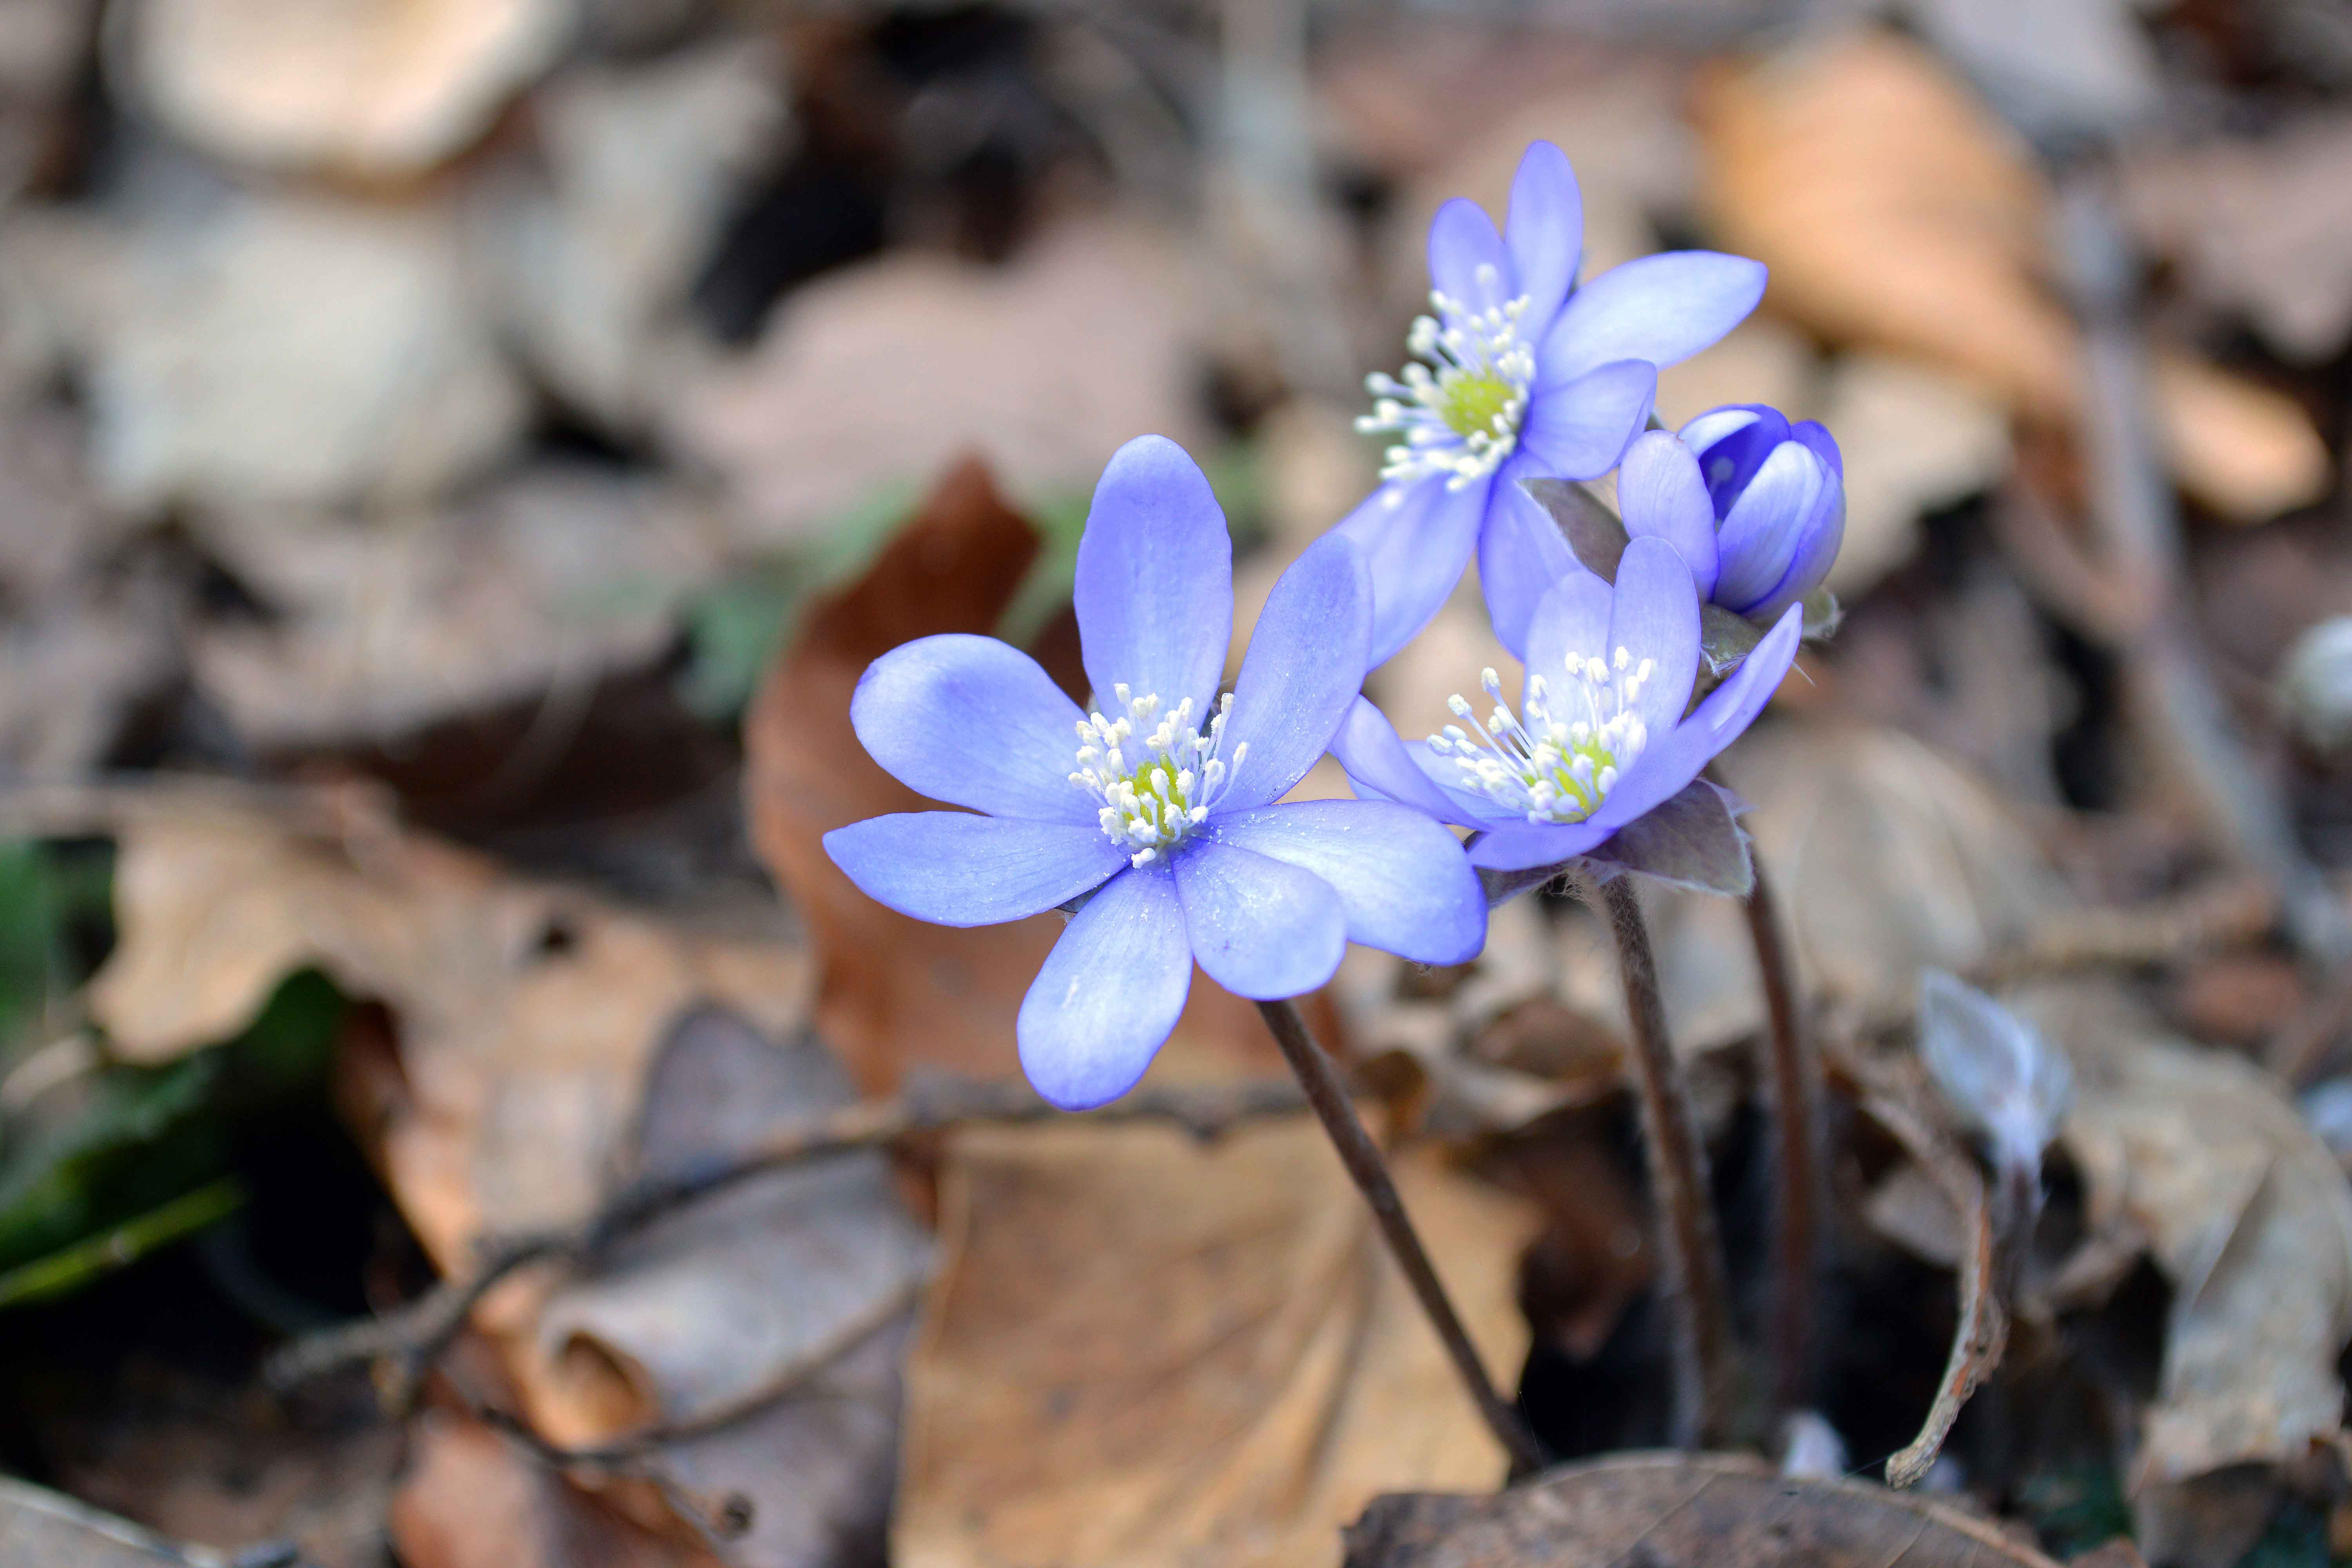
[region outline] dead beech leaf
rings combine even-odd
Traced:
[[[969,458],[946,473],[914,518],[856,583],[810,610],[799,638],[774,665],[745,718],[746,788],[754,847],[808,928],[819,973],[816,1026],[866,1093],[889,1092],[910,1064],[976,1077],[1010,1077],[1018,1071],[1013,1026],[1021,999],[1063,926],[1056,914],[972,930],[939,927],[894,912],[861,893],[823,851],[823,833],[874,815],[937,807],[887,774],[866,752],[849,724],[849,699],[869,662],[901,643],[938,632],[992,633],[1036,552],[1037,533],[999,498],[985,467]],[[1196,973],[1192,999],[1154,1071],[1183,1072],[1198,1047],[1226,1061],[1271,1066],[1277,1058],[1251,1005],[1234,998]],[[1066,659],[1045,661],[1066,687],[1082,687],[1073,638]]]
[[[563,44],[571,10],[559,0],[145,0],[134,6],[116,66],[117,88],[143,101],[180,136],[230,160],[273,167],[329,166],[364,175],[394,176],[418,174],[484,132],[509,94],[538,73]]]
[[[159,1062],[237,1032],[289,972],[315,965],[354,997],[382,1001],[397,1019],[398,1041],[354,1042],[342,1059],[345,1106],[417,1237],[445,1272],[467,1268],[476,1239],[578,1221],[598,1203],[640,1094],[646,1065],[671,1020],[698,1000],[727,1004],[779,1035],[805,1016],[807,967],[798,946],[779,941],[688,935],[577,889],[524,883],[480,858],[398,829],[347,802],[341,813],[299,808],[274,815],[216,800],[164,798],[115,824],[117,945],[87,992],[90,1016],[127,1059]],[[533,1418],[567,1432],[636,1410],[636,1394],[615,1371],[592,1379],[535,1335],[544,1277],[515,1279],[486,1301],[477,1321],[498,1339]]]
[[[689,1493],[749,1498],[751,1516],[735,1548],[768,1568],[832,1568],[855,1543],[878,1552],[896,1472],[901,1363],[931,1242],[899,1203],[884,1154],[870,1150],[768,1173],[722,1188],[664,1215],[599,1253],[592,1271],[557,1286],[539,1315],[535,1337],[561,1397],[539,1400],[542,1433],[565,1446],[592,1447],[650,1426],[691,1433],[656,1450],[647,1462]],[[656,1177],[709,1168],[761,1139],[804,1126],[853,1101],[846,1074],[812,1034],[775,1045],[734,1013],[705,1006],[680,1019],[649,1071],[635,1140],[635,1171]],[[635,1411],[608,1397],[616,1373],[635,1396]]]
[[[1990,1521],[1918,1497],[1852,1481],[1786,1479],[1755,1458],[1727,1455],[1633,1454],[1568,1467],[1495,1496],[1399,1495],[1381,1498],[1348,1531],[1346,1568],[1611,1568],[1628,1563],[1711,1563],[1726,1568],[1881,1568],[1895,1561],[1915,1568],[2058,1568],[2054,1561],[2015,1541]]]
[[[790,543],[893,484],[923,479],[966,451],[978,450],[1020,505],[1088,494],[1111,452],[1139,432],[1156,432],[1197,447],[1191,285],[1181,258],[1166,240],[1134,226],[1083,224],[1051,231],[1002,269],[908,252],[853,267],[793,293],[748,359],[710,377],[672,412],[667,433],[676,445],[724,475],[739,511],[771,538]]]
[[[446,1413],[432,1412],[414,1424],[410,1470],[394,1499],[389,1518],[393,1542],[406,1568],[714,1568],[710,1556],[649,1531],[574,1489],[510,1440],[486,1426]]]
[[[2088,1217],[2095,1230],[2137,1231],[2175,1290],[2157,1401],[2147,1411],[2132,1476],[2134,1490],[2181,1483],[2231,1466],[2290,1461],[2339,1431],[2345,1394],[2336,1373],[2338,1353],[2352,1333],[2352,1194],[2335,1159],[2273,1079],[2241,1058],[2164,1037],[2104,989],[2081,985],[2030,995],[2025,1004],[2052,1038],[2063,1043],[2074,1065],[2078,1100],[2063,1137],[2085,1180]]]
[[[2021,416],[2063,426],[2079,419],[2084,395],[2079,338],[2071,318],[2037,281],[2048,272],[2047,193],[2021,141],[1924,47],[1881,28],[1861,28],[1749,65],[1718,67],[1703,79],[1696,110],[1706,153],[1707,201],[1726,247],[1761,258],[1772,269],[1767,304],[1835,342],[1875,346],[1922,357],[1956,373]],[[2298,408],[2208,365],[2159,373],[2152,392],[2177,479],[2193,495],[2233,521],[2258,521],[2326,493],[2326,450]],[[2208,434],[2200,420],[2226,419],[2231,438]]]
[[[1906,733],[1840,721],[1794,716],[1753,731],[1722,758],[1719,778],[1753,807],[1741,819],[1781,894],[1805,992],[1872,1018],[1907,1017],[1919,969],[1931,966],[1963,972],[2060,919],[2074,901],[2036,844],[1998,795],[1956,763]],[[1738,907],[1719,899],[1677,893],[1655,898],[1662,975],[1678,1048],[1690,1052],[1738,1040],[1763,1026],[1748,935]],[[1593,978],[1568,999],[1609,1017],[1604,970],[1580,965]]]
[[[326,745],[393,737],[457,713],[520,701],[549,689],[585,692],[602,675],[653,661],[674,639],[678,601],[717,574],[725,544],[714,518],[676,487],[549,464],[514,476],[446,508],[362,521],[309,511],[242,510],[199,519],[202,541],[270,613],[202,624],[190,649],[197,680],[249,743],[267,747]]]
[[[2122,196],[2142,242],[2176,260],[2189,289],[2209,306],[2242,314],[2277,353],[2299,364],[2323,362],[2352,334],[2352,257],[2341,241],[2352,217],[2352,118],[2339,113],[2297,122],[2263,139],[2228,139],[2179,148],[2143,148],[2122,160]]]
[[[1502,1478],[1506,1458],[1476,1415],[1318,1129],[1305,1120],[1244,1130],[1205,1148],[1168,1129],[1133,1125],[967,1130],[951,1142],[942,1186],[942,1266],[908,1369],[908,1435],[892,1556],[904,1568],[1285,1564],[1333,1561],[1338,1528],[1380,1489],[1402,1486],[1491,1487]],[[1533,1226],[1518,1203],[1415,1155],[1399,1163],[1400,1187],[1490,1368],[1516,1368],[1528,1341],[1513,1295],[1517,1261]]]

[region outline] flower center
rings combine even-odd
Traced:
[[[1499,679],[1491,668],[1482,672],[1482,687],[1496,707],[1481,727],[1467,700],[1456,694],[1448,706],[1477,732],[1475,738],[1457,724],[1429,739],[1432,751],[1452,758],[1463,771],[1465,784],[1535,825],[1576,823],[1591,816],[1647,744],[1647,729],[1633,709],[1642,689],[1654,672],[1654,659],[1633,663],[1626,647],[1619,647],[1612,662],[1571,654],[1565,659],[1561,694],[1556,694],[1544,675],[1530,671],[1524,698],[1524,722],[1501,699]]]
[[[1230,767],[1218,755],[1233,699],[1223,696],[1204,733],[1192,725],[1193,703],[1188,697],[1163,717],[1159,696],[1133,697],[1127,684],[1113,689],[1125,715],[1114,721],[1097,711],[1076,725],[1079,746],[1071,783],[1102,803],[1097,817],[1105,835],[1129,853],[1132,866],[1143,867],[1181,843],[1202,822],[1246,756],[1246,742],[1236,746]]]
[[[1357,420],[1360,432],[1396,434],[1402,438],[1387,449],[1381,478],[1410,481],[1443,472],[1451,489],[1461,489],[1494,469],[1515,450],[1535,368],[1534,350],[1519,335],[1519,322],[1531,303],[1525,295],[1475,315],[1463,303],[1434,290],[1429,298],[1437,315],[1417,318],[1407,338],[1409,352],[1423,362],[1406,364],[1402,380],[1377,373],[1366,379],[1375,401],[1374,412]],[[1496,268],[1487,264],[1477,270],[1481,285],[1492,288]]]

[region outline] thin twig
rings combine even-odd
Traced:
[[[1794,973],[1769,879],[1759,857],[1754,858],[1754,882],[1744,905],[1768,1012],[1766,1067],[1772,1097],[1777,1165],[1774,1353],[1776,1402],[1782,1411],[1810,1407],[1819,1243],[1827,1201],[1819,1142],[1820,1066],[1803,1022]]]
[[[2000,1363],[2007,1339],[2008,1318],[1998,1294],[1994,1234],[1984,1181],[1975,1163],[1907,1103],[1883,1074],[1850,1054],[1843,1060],[1843,1073],[1858,1089],[1861,1109],[1895,1138],[1941,1191],[1959,1218],[1964,1242],[1957,1273],[1958,1321],[1945,1372],[1918,1436],[1887,1461],[1885,1477],[1890,1488],[1908,1488],[1927,1475],[1966,1401]]]
[[[1498,1394],[1419,1239],[1379,1149],[1358,1119],[1338,1066],[1318,1047],[1296,1005],[1289,1001],[1260,1002],[1259,1008],[1312,1108],[1321,1121],[1346,1169],[1369,1205],[1390,1251],[1405,1276],[1486,1423],[1511,1458],[1514,1479],[1537,1472],[1549,1462],[1549,1456],[1512,1405]]]
[[[1634,1047],[1633,1054],[1651,1184],[1665,1222],[1662,1229],[1663,1282],[1674,1324],[1675,1394],[1670,1438],[1679,1448],[1710,1446],[1722,1440],[1728,1417],[1732,1353],[1728,1301],[1705,1149],[1670,1043],[1651,942],[1630,879],[1620,876],[1601,884],[1601,892],[1616,942]]]
[[[906,1136],[965,1121],[1020,1122],[1065,1115],[1022,1085],[934,1079],[914,1084],[896,1098],[851,1104],[815,1123],[789,1127],[707,1163],[650,1174],[625,1185],[589,1219],[567,1228],[492,1240],[485,1245],[474,1271],[442,1282],[411,1303],[381,1316],[297,1341],[271,1357],[264,1371],[272,1386],[287,1388],[356,1363],[383,1362],[380,1393],[388,1407],[404,1411],[414,1398],[420,1377],[452,1342],[477,1305],[505,1279],[530,1264],[590,1258],[647,1223],[702,1197],[764,1173],[845,1152],[887,1145]],[[1144,1090],[1092,1115],[1097,1120],[1175,1121],[1200,1139],[1213,1138],[1247,1121],[1296,1112],[1306,1101],[1288,1082],[1265,1081]]]

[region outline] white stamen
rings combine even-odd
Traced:
[[[1540,672],[1530,671],[1523,699],[1524,721],[1501,698],[1499,678],[1492,668],[1481,671],[1481,685],[1496,705],[1486,725],[1477,725],[1469,703],[1457,694],[1448,701],[1452,712],[1477,728],[1475,739],[1454,724],[1427,741],[1432,752],[1450,758],[1463,772],[1465,784],[1535,825],[1580,822],[1595,813],[1646,747],[1647,731],[1637,710],[1641,693],[1656,670],[1654,658],[1634,662],[1628,649],[1620,646],[1609,659],[1571,654],[1563,660],[1565,700],[1557,700],[1550,681]]]
[[[1407,348],[1418,362],[1405,365],[1400,379],[1378,373],[1367,378],[1367,388],[1375,399],[1373,413],[1356,421],[1360,432],[1394,434],[1401,438],[1386,451],[1381,479],[1412,480],[1444,473],[1449,489],[1459,490],[1492,471],[1515,451],[1536,367],[1533,346],[1520,338],[1520,323],[1532,301],[1526,295],[1474,314],[1465,304],[1433,290],[1429,298],[1436,315],[1417,318],[1408,334]],[[1497,280],[1492,264],[1481,264],[1475,277],[1490,292]]]
[[[1151,863],[1184,840],[1204,820],[1245,758],[1247,744],[1237,744],[1229,762],[1218,756],[1233,697],[1223,697],[1203,734],[1192,724],[1193,701],[1187,697],[1163,717],[1157,694],[1136,697],[1121,683],[1113,691],[1126,715],[1114,721],[1097,711],[1078,724],[1077,770],[1069,775],[1070,782],[1101,803],[1097,816],[1104,834],[1127,852],[1137,868]],[[1139,764],[1130,768],[1118,742],[1148,731]]]

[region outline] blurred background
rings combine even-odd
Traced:
[[[2067,984],[2041,1014],[2088,1085],[2056,1163],[2020,1386],[1979,1396],[1937,1485],[2063,1553],[2131,1530],[2152,1562],[2320,1563],[2352,1552],[2337,1444],[2352,1297],[2352,548],[2341,469],[2352,414],[2352,17],[2343,0],[1048,0],[900,5],[772,0],[0,0],[0,1455],[1,1563],[194,1562],[551,1565],[958,1563],[1337,1562],[1336,1530],[1380,1489],[1491,1487],[1500,1462],[1359,1258],[1359,1215],[1319,1147],[1287,1122],[1202,1151],[1166,1128],[981,1131],[764,1175],[492,1291],[466,1321],[291,1371],[270,1352],[416,1300],[506,1239],[592,1215],[620,1184],[936,1072],[1009,1079],[1011,1013],[1044,936],[926,933],[856,900],[814,850],[823,828],[897,805],[841,718],[863,661],[924,630],[993,630],[1069,665],[1068,566],[1094,477],[1129,436],[1169,434],[1207,468],[1236,533],[1242,640],[1276,574],[1374,483],[1362,375],[1399,366],[1440,201],[1501,203],[1528,142],[1559,142],[1582,184],[1586,274],[1664,248],[1734,249],[1772,269],[1757,316],[1660,381],[1666,421],[1746,401],[1825,421],[1846,457],[1845,623],[1732,759],[1829,1035],[1899,1040],[1919,965]],[[1563,1455],[1656,1443],[1664,1351],[1606,950],[1574,908],[1522,900],[1470,971],[1432,976],[1358,954],[1319,1015],[1426,1146],[1414,1191],[1483,1345]],[[1837,1233],[1814,1400],[1864,1469],[1917,1428],[1953,1333],[1954,1211],[1886,1136],[1858,1124],[1850,1081],[1832,1118]],[[1761,1336],[1769,1193],[1746,954],[1729,907],[1659,900],[1675,1026],[1698,1080],[1748,1329]],[[1409,735],[1500,657],[1471,587],[1371,687]],[[1199,998],[1154,1085],[1275,1071],[1250,1016]]]

